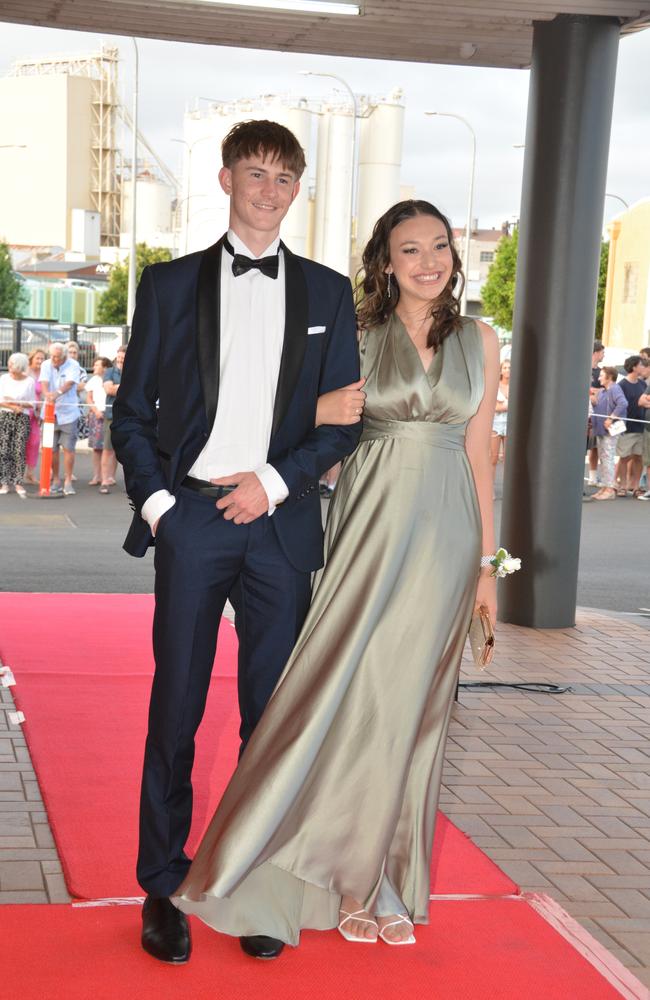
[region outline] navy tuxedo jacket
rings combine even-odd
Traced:
[[[123,547],[131,554],[142,557],[153,540],[148,524],[140,517],[143,504],[155,491],[165,488],[174,494],[207,442],[218,407],[220,360],[220,273],[223,237],[214,246],[171,262],[152,265],[144,270],[138,289],[132,330],[120,387],[113,406],[112,439],[116,454],[124,469],[127,491],[135,514]],[[354,382],[360,377],[352,292],[349,280],[333,270],[291,253],[285,246],[286,313],[284,339],[267,461],[275,467],[288,487],[289,497],[277,508],[271,519],[285,554],[296,570],[313,571],[323,564],[323,551],[318,481],[321,474],[356,448],[362,425],[314,427],[317,398],[321,394]]]

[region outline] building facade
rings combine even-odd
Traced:
[[[645,198],[631,206],[608,224],[610,243],[603,325],[603,342],[607,347],[618,348],[632,354],[650,343],[650,198]]]
[[[470,236],[469,255],[469,262],[465,262],[465,238],[466,232],[464,228],[453,228],[453,234],[456,248],[462,260],[463,270],[467,284],[467,313],[471,316],[479,316],[483,315],[481,292],[496,253],[499,242],[503,237],[509,234],[510,228],[509,224],[504,222],[501,228],[482,229],[478,228],[478,220],[474,220]]]

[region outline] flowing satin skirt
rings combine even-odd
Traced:
[[[431,854],[446,736],[462,650],[474,604],[480,554],[480,519],[472,474],[463,444],[464,428],[429,422],[367,421],[361,444],[344,467],[331,508],[326,535],[327,556],[300,639],[213,818],[175,903],[219,930],[232,934],[266,934],[297,945],[301,928],[331,928],[337,925],[340,895],[350,894],[379,915],[406,911],[415,922],[427,923]]]

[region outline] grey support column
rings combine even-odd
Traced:
[[[522,557],[522,570],[499,585],[499,619],[531,627],[558,628],[575,625],[575,616],[590,365],[594,329],[599,255],[619,33],[616,19],[561,14],[552,21],[535,23],[526,138],[513,335],[512,366],[502,524],[500,542],[514,555]]]

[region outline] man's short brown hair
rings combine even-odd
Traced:
[[[304,152],[298,141],[292,132],[281,124],[266,120],[251,120],[235,124],[222,142],[222,159],[224,167],[231,168],[240,160],[251,158],[258,155],[264,159],[279,160],[284,168],[298,179],[302,176],[306,165]]]

